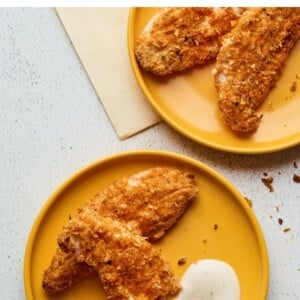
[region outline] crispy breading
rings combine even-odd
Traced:
[[[245,11],[238,21],[236,25],[224,38],[222,46],[216,60],[215,79],[215,84],[218,95],[218,102],[221,113],[225,123],[234,131],[244,133],[250,133],[256,131],[261,121],[262,115],[256,113],[257,109],[266,98],[272,88],[280,76],[282,70],[290,52],[300,36],[300,8],[252,8]]]
[[[83,262],[78,262],[75,256],[71,253],[67,253],[63,252],[59,247],[52,259],[50,266],[44,271],[43,275],[42,286],[45,291],[49,294],[53,294],[64,290],[75,284],[84,278],[89,276],[94,273],[94,269],[90,266]]]
[[[109,217],[119,221],[132,231],[141,235],[152,242],[161,238],[169,228],[173,226],[182,215],[187,207],[198,193],[195,175],[189,172],[182,172],[178,169],[167,167],[155,167],[117,180],[102,190],[89,200],[84,207],[78,210],[78,214],[73,218],[77,218],[82,215],[86,216],[95,215],[98,217]],[[43,274],[42,284],[46,292],[51,293],[57,293],[79,281],[81,273],[76,271],[76,259],[72,259],[69,253],[65,253],[60,250],[56,254],[59,258],[54,257],[50,266]],[[64,229],[58,239],[60,246],[67,251],[70,232]],[[56,267],[55,261],[60,261],[60,268]],[[86,272],[82,272],[83,277],[86,277]],[[78,268],[83,269],[82,264]],[[65,254],[65,263],[63,258]],[[72,268],[72,272],[68,271]]]
[[[134,299],[145,299],[150,300],[177,294],[180,289],[179,283],[175,277],[168,263],[161,258],[160,251],[156,249],[140,235],[136,234],[129,230],[121,222],[106,217],[98,218],[94,215],[82,216],[73,220],[69,223],[67,227],[70,232],[70,239],[69,250],[73,252],[77,257],[78,261],[84,262],[91,266],[97,271],[107,298],[111,300]]]
[[[90,215],[94,214],[99,217],[104,216],[119,220],[128,228],[152,241],[160,239],[169,228],[174,225],[183,214],[187,207],[198,193],[198,188],[195,181],[195,176],[189,172],[182,172],[177,169],[169,167],[156,167],[138,173],[128,177],[124,177],[117,180],[95,195],[83,208],[79,210],[78,214],[75,218],[81,215]],[[68,236],[63,229],[58,238],[58,243],[62,249],[68,241]]]
[[[138,38],[135,44],[135,53],[137,60],[142,68],[157,75],[164,75],[185,70],[196,65],[202,64],[216,57],[221,45],[220,38],[226,33],[230,31],[235,20],[240,16],[242,9],[230,8],[204,8],[186,7],[184,8],[168,8],[160,9],[158,13],[150,20]]]

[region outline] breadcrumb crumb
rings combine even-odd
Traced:
[[[293,177],[293,181],[297,183],[300,183],[300,176],[294,173]]]
[[[273,178],[274,177],[270,176],[266,178],[261,178],[261,180],[264,184],[269,190],[269,192],[274,192],[274,189],[272,184],[273,182]]]

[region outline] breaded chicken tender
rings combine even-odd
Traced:
[[[221,45],[220,37],[231,30],[234,21],[240,16],[242,9],[228,8],[191,8],[168,8],[160,9],[158,13],[150,20],[135,43],[135,53],[137,60],[142,68],[155,74],[160,76],[182,71],[197,65],[202,64],[217,56]]]
[[[138,173],[128,177],[124,177],[111,184],[94,196],[83,208],[79,210],[78,214],[75,218],[81,215],[95,215],[99,217],[110,217],[118,220],[123,223],[126,227],[151,241],[155,241],[161,238],[168,229],[174,225],[183,214],[187,207],[198,193],[198,189],[195,180],[195,176],[188,172],[184,173],[177,169],[168,167],[156,167]],[[58,237],[58,244],[64,249],[64,243],[68,241],[68,236],[63,229],[62,233]]]
[[[107,299],[113,300],[134,299],[138,300],[146,299],[148,300],[162,298],[177,294],[180,289],[179,283],[175,277],[167,262],[161,258],[160,251],[156,249],[140,235],[136,234],[129,230],[119,221],[104,217],[99,219],[94,215],[86,216],[82,216],[73,220],[65,227],[70,231],[70,236],[69,251],[73,252],[79,262],[84,262],[94,268],[98,273]]]
[[[237,22],[236,26],[224,37],[222,46],[216,60],[215,79],[215,84],[217,91],[219,108],[226,125],[227,125],[234,131],[242,133],[252,133],[257,129],[263,116],[256,113],[257,110],[274,86],[280,75],[291,50],[298,40],[300,36],[300,8],[271,8],[253,8],[246,10]]]
[[[183,172],[177,169],[168,167],[155,167],[117,180],[102,190],[89,200],[84,207],[78,210],[78,214],[73,218],[76,219],[82,216],[86,218],[94,215],[98,218],[109,217],[114,220],[117,220],[130,230],[142,236],[152,242],[156,241],[162,237],[168,229],[172,227],[183,214],[187,207],[197,195],[198,191],[195,175],[189,172]],[[70,232],[64,228],[58,239],[58,243],[61,248],[57,252],[52,260],[50,267],[44,272],[43,277],[42,285],[45,291],[50,294],[57,293],[79,281],[81,275],[85,277],[88,275],[90,268],[81,264],[77,265],[79,270],[85,268],[82,274],[76,267],[77,263],[76,259],[68,252],[68,245],[70,237]],[[56,267],[58,260],[60,263],[60,268]],[[62,248],[66,253],[61,250]]]

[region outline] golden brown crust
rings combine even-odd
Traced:
[[[233,21],[239,17],[241,11],[231,8],[205,8],[168,8],[162,9],[152,18],[135,43],[135,53],[137,60],[142,68],[157,75],[164,75],[185,70],[199,64],[202,64],[213,58],[215,58],[220,48],[220,37],[229,32],[232,27]]]
[[[224,37],[222,46],[217,57],[216,65],[215,82],[219,100],[219,107],[225,122],[232,130],[243,133],[254,132],[259,125],[262,116],[256,114],[257,109],[265,99],[277,80],[292,48],[300,37],[300,8],[276,8],[252,8],[247,10],[240,18],[237,22],[236,26]]]
[[[130,230],[141,235],[151,241],[155,241],[161,238],[169,228],[173,226],[182,215],[187,207],[198,193],[198,189],[194,175],[188,172],[182,172],[174,168],[164,167],[156,167],[133,175],[128,177],[124,177],[111,184],[91,198],[83,208],[78,210],[78,215],[73,218],[75,219],[82,216],[87,217],[95,215],[99,218],[104,217],[109,217],[120,222]],[[48,270],[44,272],[42,284],[46,292],[54,293],[59,292],[79,281],[81,273],[76,268],[76,259],[72,258],[68,252],[69,242],[71,233],[67,225],[57,239],[61,248],[67,252],[65,253],[60,250],[56,253]],[[57,269],[57,261],[61,262]],[[86,273],[82,272],[83,277],[86,277]],[[83,264],[77,266],[81,269]]]
[[[118,220],[123,223],[126,227],[152,241],[160,239],[169,228],[175,224],[178,219],[182,216],[187,207],[198,193],[198,188],[195,181],[195,176],[188,172],[184,173],[177,169],[168,167],[156,167],[138,173],[128,177],[124,177],[111,184],[97,194],[81,209],[75,218],[81,215],[90,215],[94,214],[99,217],[110,217]],[[63,249],[64,243],[68,243],[68,234],[63,230],[58,239],[58,243]]]
[[[85,263],[78,262],[73,254],[74,253],[67,253],[63,252],[59,247],[52,259],[50,266],[44,271],[43,275],[42,286],[45,291],[49,294],[54,294],[64,290],[75,284],[84,278],[89,276],[94,272],[93,268]]]
[[[142,237],[129,230],[118,221],[105,217],[101,218],[80,216],[82,217],[73,220],[67,225],[71,233],[70,242],[70,250],[74,252],[78,260],[86,263],[94,268],[98,273],[104,290],[108,299],[122,300],[129,299],[146,299],[150,300],[177,294],[180,288],[179,284],[168,264],[162,258],[159,251],[155,249]]]

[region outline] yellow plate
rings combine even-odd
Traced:
[[[49,297],[43,291],[41,285],[42,272],[49,264],[56,247],[56,238],[64,224],[68,221],[69,215],[74,215],[77,209],[83,206],[87,199],[116,179],[150,167],[159,165],[176,167],[185,170],[190,170],[196,174],[200,192],[199,196],[180,221],[155,247],[161,248],[163,255],[171,264],[179,279],[191,263],[196,260],[206,258],[218,259],[227,262],[236,270],[241,286],[241,300],[262,300],[266,298],[268,284],[269,270],[267,251],[262,232],[253,212],[244,198],[226,179],[208,167],[197,161],[178,154],[160,151],[133,151],[119,154],[106,158],[87,167],[77,173],[59,187],[46,203],[37,218],[30,233],[25,254],[24,277],[27,300],[64,299],[79,299],[94,300],[105,299],[99,283],[96,277],[89,278],[60,295]],[[187,264],[180,266],[176,265],[181,256],[187,256]],[[216,223],[218,228],[213,228]]]
[[[245,138],[240,137],[224,126],[217,107],[217,99],[212,72],[215,62],[194,68],[187,72],[162,79],[152,75],[140,69],[134,55],[134,42],[150,18],[156,12],[158,8],[135,8],[130,11],[128,26],[128,43],[130,59],[136,79],[147,99],[167,123],[184,135],[202,144],[216,149],[230,152],[251,154],[271,152],[284,149],[300,143],[300,41],[293,50],[280,79],[260,108],[258,113],[264,115],[257,132]],[[296,91],[291,91],[291,87],[294,82],[298,85]]]

